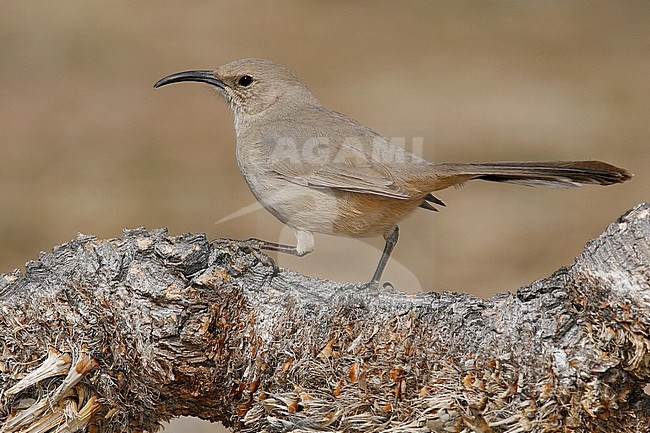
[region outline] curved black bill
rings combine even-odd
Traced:
[[[187,81],[200,82],[206,83],[220,88],[224,88],[224,82],[214,76],[213,71],[207,70],[196,70],[194,71],[188,71],[180,72],[164,77],[154,84],[154,88],[158,88],[168,84]]]

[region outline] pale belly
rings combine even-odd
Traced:
[[[314,189],[293,183],[277,177],[263,176],[263,181],[253,174],[249,174],[244,177],[252,193],[261,205],[283,223],[293,228],[327,234],[334,234],[334,224],[338,215],[337,200],[329,191]]]
[[[257,176],[249,172],[244,177],[251,191],[262,206],[282,222],[290,227],[301,230],[332,235],[355,237],[370,237],[389,234],[398,222],[419,206],[419,200],[402,200],[367,194],[354,193],[327,188],[318,189],[293,183],[277,177],[266,175]]]

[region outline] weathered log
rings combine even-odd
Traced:
[[[237,241],[208,242],[204,235],[169,236],[165,230],[127,230],[121,239],[102,240],[82,235],[27,264],[25,274],[18,271],[0,277],[0,391],[0,432],[100,431],[105,432],[156,431],[161,421],[185,414],[222,422],[236,431],[247,432],[629,432],[650,432],[650,398],[643,390],[650,376],[650,205],[642,204],[626,213],[588,246],[572,265],[513,293],[505,293],[486,300],[462,293],[432,292],[409,295],[391,288],[317,280],[284,269],[278,272]]]

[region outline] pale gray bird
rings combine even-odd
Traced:
[[[233,113],[237,140],[236,153],[239,168],[254,196],[273,215],[293,230],[298,244],[294,247],[255,239],[250,240],[256,247],[302,256],[314,249],[314,232],[340,236],[361,237],[384,236],[386,244],[372,281],[378,283],[398,237],[398,222],[419,207],[435,211],[434,204],[445,205],[431,193],[475,179],[554,187],[578,186],[582,184],[610,185],[628,180],[632,175],[625,170],[600,161],[495,162],[489,163],[431,163],[393,144],[372,130],[349,117],[331,110],[320,104],[303,82],[284,67],[263,59],[240,59],[213,70],[198,70],[175,73],[159,80],[154,87],[186,81],[207,83],[216,89],[228,102]]]

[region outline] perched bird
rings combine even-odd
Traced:
[[[156,88],[173,83],[188,81],[207,83],[213,87],[225,98],[233,112],[237,140],[236,155],[240,170],[254,196],[268,211],[293,230],[297,241],[296,247],[255,239],[250,240],[255,247],[303,256],[314,249],[313,232],[358,238],[382,235],[385,239],[385,247],[371,281],[378,282],[398,238],[398,222],[419,207],[435,211],[435,205],[445,205],[431,193],[475,179],[552,187],[571,187],[586,184],[608,185],[628,181],[632,175],[625,170],[604,162],[596,161],[495,162],[487,163],[431,163],[388,141],[377,133],[353,119],[322,106],[301,80],[284,67],[267,60],[247,58],[235,61],[213,70],[195,70],[176,73],[163,78],[155,84]]]

